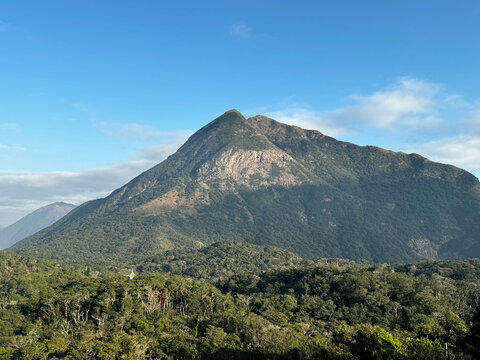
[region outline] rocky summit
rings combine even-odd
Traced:
[[[336,257],[373,262],[403,262],[421,259],[460,259],[480,256],[480,183],[474,175],[456,167],[433,162],[419,155],[388,151],[374,146],[359,146],[334,139],[319,132],[283,124],[264,116],[245,118],[237,110],[231,110],[214,120],[191,136],[177,152],[104,198],[85,203],[51,226],[16,244],[12,249],[21,253],[44,257],[68,259],[82,262],[129,261],[154,253],[177,248],[195,248],[223,240],[242,241],[263,245],[273,245],[287,249],[307,258],[322,257]]]

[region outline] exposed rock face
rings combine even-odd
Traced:
[[[208,162],[204,163],[199,169],[197,173],[197,180],[201,182],[209,183],[221,180],[229,180],[233,181],[237,184],[253,187],[272,185],[293,186],[308,182],[307,176],[297,176],[293,173],[292,168],[298,167],[294,159],[288,154],[279,149],[255,150],[235,150],[231,149],[222,153],[217,157]]]
[[[397,153],[371,146],[362,147],[336,140],[319,132],[282,124],[261,115],[246,119],[236,110],[227,112],[199,130],[174,154],[161,163],[137,177],[107,197],[84,204],[59,222],[16,245],[15,249],[23,253],[49,257],[76,259],[85,262],[108,260],[131,260],[135,257],[167,249],[199,246],[222,240],[234,240],[282,247],[307,257],[339,257],[376,262],[394,261],[399,262],[420,259],[480,257],[480,184],[476,177],[456,167],[434,163],[416,154]]]

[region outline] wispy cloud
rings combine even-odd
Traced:
[[[17,145],[9,145],[1,144],[0,142],[0,150],[6,151],[9,152],[24,152],[28,150],[25,147]]]
[[[7,31],[10,26],[9,23],[0,20],[0,32],[3,32]]]
[[[28,31],[27,29],[20,27],[13,23],[7,21],[1,20],[0,21],[0,35],[7,37],[13,37],[21,41],[26,41],[31,42],[34,38],[33,34]]]
[[[467,125],[470,132],[479,133],[480,133],[480,106],[478,106],[475,110],[471,111],[469,118],[467,122]]]
[[[89,200],[104,197],[139,174],[157,164],[177,150],[191,133],[185,131],[172,134],[169,139],[159,144],[142,148],[129,159],[123,162],[111,164],[104,167],[75,172],[46,172],[42,173],[30,172],[6,171],[0,172],[0,224],[5,225],[12,223],[28,213],[42,206],[58,201],[64,201],[76,204],[80,204]]]
[[[237,22],[232,24],[230,28],[230,35],[236,38],[245,40],[251,37],[253,32],[251,27],[245,23],[243,22]]]
[[[280,116],[285,122],[304,127],[316,129],[333,136],[354,133],[366,128],[386,129],[390,130],[403,127],[437,128],[445,124],[438,111],[439,96],[442,89],[441,85],[407,77],[402,77],[386,88],[366,95],[362,94],[353,94],[348,97],[349,104],[340,108],[328,110],[315,110],[303,108],[292,108],[271,112],[270,114]]]
[[[147,141],[168,139],[174,137],[184,137],[192,133],[190,130],[184,130],[169,132],[161,131],[151,126],[136,123],[122,124],[115,124],[103,122],[97,122],[93,125],[98,128],[102,133],[108,136],[127,141]]]

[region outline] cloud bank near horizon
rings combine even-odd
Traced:
[[[36,209],[54,202],[61,201],[78,205],[90,200],[105,197],[117,188],[125,184],[132,179],[165,159],[169,155],[175,152],[187,139],[191,135],[191,131],[179,131],[181,132],[170,133],[164,141],[156,145],[147,146],[143,147],[130,158],[123,162],[113,163],[103,167],[73,172],[56,171],[52,172],[38,172],[0,171],[0,213],[1,225],[7,226]]]

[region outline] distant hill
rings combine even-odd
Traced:
[[[71,259],[83,262],[136,261],[150,254],[178,248],[196,248],[223,240],[246,241],[254,244],[279,246],[307,258],[334,257],[375,262],[406,262],[421,259],[460,259],[480,256],[480,183],[474,175],[456,167],[433,162],[417,154],[398,153],[371,146],[360,146],[336,140],[319,132],[280,123],[263,115],[246,119],[238,112],[232,109],[198,131],[174,154],[103,199],[91,201],[77,208],[60,221],[15,245],[12,250],[43,257]]]
[[[22,218],[10,226],[0,229],[0,250],[7,248],[19,241],[39,231],[52,224],[64,216],[77,206],[61,202],[57,202],[38,209]]]

